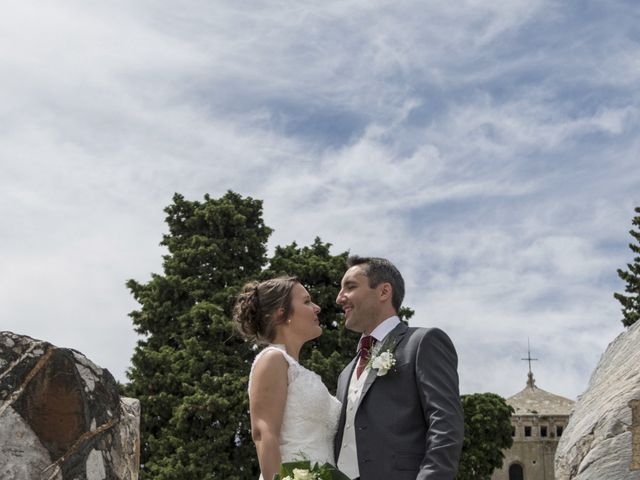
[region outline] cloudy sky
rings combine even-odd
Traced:
[[[7,0],[0,21],[0,282],[1,328],[80,350],[123,382],[136,339],[127,313],[137,306],[124,284],[129,277],[144,282],[161,269],[160,237],[166,231],[163,210],[177,191],[193,201],[230,190],[264,200],[265,222],[275,229],[269,247],[295,241],[306,246],[317,236],[334,244],[334,250],[389,257],[400,267],[408,284],[407,304],[415,309],[414,326],[438,326],[448,331],[459,351],[462,392],[493,391],[508,397],[525,386],[527,337],[531,343],[538,386],[571,398],[582,392],[603,350],[623,329],[613,292],[624,288],[615,271],[632,260],[628,234],[634,207],[640,205],[640,7],[635,0],[365,1],[361,0],[189,1],[88,1],[40,2]]]

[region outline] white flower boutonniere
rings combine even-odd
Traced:
[[[398,338],[393,338],[378,344],[373,347],[367,366],[368,368],[376,370],[376,374],[378,377],[386,375],[393,367],[396,363],[396,359],[394,355],[394,352],[398,342]]]
[[[386,375],[391,368],[395,365],[396,361],[395,357],[390,349],[387,350],[371,357],[371,368],[377,370],[377,376],[382,376]]]

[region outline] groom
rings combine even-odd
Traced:
[[[397,317],[404,295],[404,281],[396,267],[386,259],[353,256],[347,260],[348,266],[336,301],[344,310],[346,328],[362,334],[358,347],[358,355],[342,372],[338,381],[337,396],[343,403],[334,449],[338,468],[353,479],[372,480],[454,480],[463,442],[463,415],[459,396],[456,352],[448,336],[439,329],[409,328]]]

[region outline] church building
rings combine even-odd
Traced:
[[[529,354],[529,370],[526,388],[505,400],[515,410],[511,418],[512,424],[513,446],[505,452],[502,468],[494,471],[490,480],[554,480],[554,457],[558,442],[568,422],[570,413],[575,402],[567,398],[550,393],[537,387],[531,369],[531,359]]]

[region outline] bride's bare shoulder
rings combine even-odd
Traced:
[[[260,353],[254,361],[253,370],[253,375],[259,375],[262,373],[279,373],[288,369],[289,364],[285,356],[285,352],[277,348],[267,348]]]

